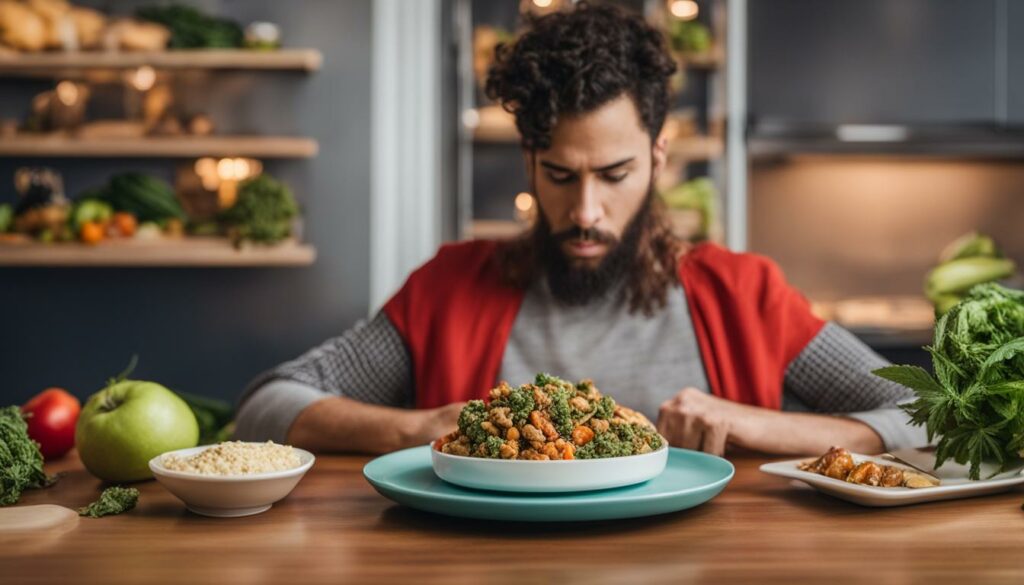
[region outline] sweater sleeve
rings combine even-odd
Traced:
[[[399,407],[409,406],[412,402],[413,390],[410,359],[401,338],[385,314],[379,313],[372,320],[358,324],[338,337],[330,339],[299,357],[262,374],[251,383],[241,398],[236,423],[235,437],[246,440],[272,440],[284,442],[291,425],[302,410],[318,400],[332,396],[343,396],[371,404]]]
[[[864,422],[878,433],[888,450],[927,445],[925,429],[909,425],[909,416],[898,407],[914,398],[909,389],[873,375],[871,370],[888,365],[888,361],[881,357],[847,330],[830,321],[822,329],[790,364],[786,372],[784,384],[786,393],[793,395],[815,412],[838,414]]]

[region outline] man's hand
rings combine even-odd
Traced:
[[[695,388],[686,388],[660,406],[657,428],[672,446],[698,450],[721,456],[728,447],[773,454],[821,454],[833,445],[842,445],[856,452],[878,453],[886,449],[882,439],[872,428],[858,420],[822,414],[784,412],[737,403],[705,393]]]
[[[415,446],[430,443],[456,429],[459,414],[466,403],[459,402],[432,409],[408,411],[408,418],[405,422],[407,434],[404,438],[407,446]]]
[[[736,417],[743,416],[742,406],[692,387],[685,389],[661,405],[658,418],[657,429],[667,440],[673,446],[702,451],[720,456],[724,454],[726,446],[733,434],[734,424],[738,422]]]

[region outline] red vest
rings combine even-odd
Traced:
[[[787,366],[818,332],[824,323],[811,313],[808,301],[787,283],[777,265],[763,256],[731,252],[716,244],[704,243],[682,256],[678,266],[711,392],[733,401],[774,409],[781,407],[782,383]],[[473,241],[443,246],[434,258],[412,273],[400,291],[382,308],[404,340],[412,360],[418,408],[432,408],[453,402],[483,398],[495,384],[508,338],[525,291],[502,285],[494,258],[496,241]],[[617,390],[609,388],[605,391],[614,396]],[[508,380],[515,385],[527,380]]]

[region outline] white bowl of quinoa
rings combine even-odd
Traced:
[[[272,443],[229,441],[214,445],[209,445],[167,452],[151,459],[149,466],[155,477],[167,490],[184,502],[188,509],[197,514],[215,517],[239,517],[261,513],[288,495],[314,463],[315,457],[307,451],[289,446]]]

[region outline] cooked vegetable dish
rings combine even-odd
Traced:
[[[802,463],[799,469],[856,484],[887,488],[892,487],[923,488],[937,486],[938,482],[932,478],[899,467],[879,464],[871,461],[855,462],[852,456],[846,449],[839,447],[832,447],[828,452],[815,460]]]
[[[472,400],[461,411],[458,422],[458,430],[435,441],[434,448],[448,454],[484,458],[530,460],[562,460],[619,457],[646,453],[659,449],[665,442],[647,418],[637,412],[619,405],[609,396],[603,396],[590,379],[574,384],[548,374],[538,374],[533,384],[524,384],[515,389],[505,382],[490,391],[488,403],[482,400]]]

